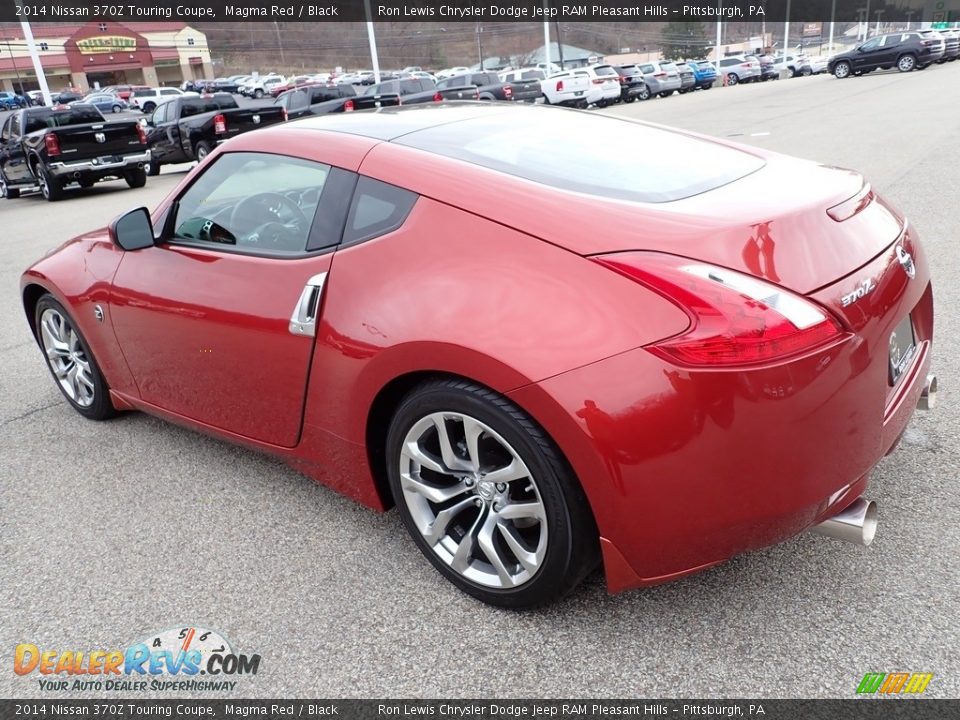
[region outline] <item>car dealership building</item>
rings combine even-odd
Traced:
[[[71,86],[84,92],[92,88],[120,84],[130,84],[154,86],[179,84],[185,80],[214,77],[205,35],[185,23],[177,22],[141,22],[128,24],[95,21],[83,24],[62,24],[34,23],[31,27],[48,84],[53,93]],[[0,90],[19,92],[40,89],[22,29],[18,26],[0,27]]]

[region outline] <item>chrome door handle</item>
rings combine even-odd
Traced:
[[[325,282],[328,274],[324,272],[312,277],[308,280],[300,296],[290,320],[289,330],[292,335],[315,337],[316,333],[316,319]]]

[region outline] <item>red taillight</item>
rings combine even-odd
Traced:
[[[596,78],[592,79],[592,84],[598,84],[598,85],[602,84],[606,81],[605,80],[601,78]]]
[[[667,73],[665,72],[654,73],[654,77],[660,78],[665,77],[667,77]]]
[[[214,118],[214,130],[216,134],[223,134],[227,132],[227,125],[225,116],[222,114],[217,114]]]
[[[354,102],[353,100],[347,100],[344,105],[344,111],[347,112],[354,111],[355,107]]]
[[[627,78],[624,76],[620,76],[619,79],[621,84],[627,84]]]
[[[147,134],[145,129],[143,125],[137,123],[136,127],[140,142],[142,145],[146,145],[148,141]]]
[[[749,68],[753,66],[752,65],[751,63],[745,63],[741,64],[741,67],[745,68]]]
[[[556,92],[558,92],[563,91],[564,87],[563,81],[561,80],[560,80],[556,82]]]
[[[434,93],[433,100],[435,102],[440,102],[444,99],[443,98],[442,94],[438,91]]]
[[[45,136],[45,148],[49,157],[58,156],[61,152],[58,136],[54,133],[50,133]]]
[[[506,84],[503,88],[503,92],[506,99],[512,99],[513,95],[513,91],[512,86]]]
[[[673,363],[690,366],[732,367],[760,364],[779,360],[815,349],[842,337],[841,329],[828,313],[812,302],[781,288],[741,273],[674,256],[649,253],[630,253],[594,258],[600,263],[654,290],[684,309],[692,323],[683,333],[648,346],[648,350]]]

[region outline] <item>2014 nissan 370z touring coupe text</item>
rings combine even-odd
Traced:
[[[378,511],[395,504],[415,544],[442,574],[465,592],[494,605],[528,608],[563,596],[602,561],[610,592],[674,579],[812,528],[867,545],[876,527],[875,506],[863,498],[872,467],[896,446],[916,406],[932,406],[937,388],[930,364],[934,301],[925,253],[909,223],[856,173],[654,126],[552,107],[451,104],[314,118],[243,135],[221,146],[185,178],[151,216],[144,207],[69,242],[24,272],[21,291],[26,314],[58,387],[79,413],[97,421],[125,410],[142,410],[279,456],[310,476]],[[775,191],[786,179],[807,192],[789,197]]]

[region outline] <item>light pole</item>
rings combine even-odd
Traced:
[[[880,9],[874,12],[877,17],[875,29],[875,36],[880,34],[880,19],[882,14],[884,13],[884,9]]]
[[[914,13],[915,12],[911,10],[906,12],[906,30],[909,31],[911,27],[911,18]]]
[[[484,64],[482,42],[482,34],[483,30],[482,25],[479,21],[476,24],[477,44],[478,48],[479,64],[479,68],[480,72],[484,72]]]
[[[281,65],[285,65],[285,61],[283,43],[282,38],[277,21],[273,21],[274,28],[276,33],[279,49],[280,55]]]

